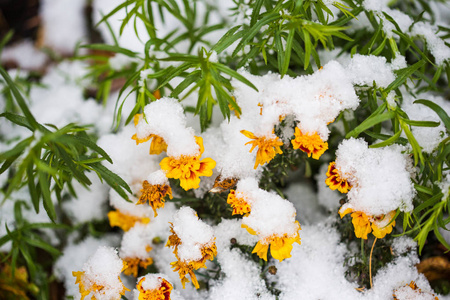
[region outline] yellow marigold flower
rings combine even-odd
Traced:
[[[308,157],[312,157],[315,159],[319,159],[322,154],[328,149],[328,143],[323,141],[321,137],[317,133],[309,134],[303,134],[301,130],[297,126],[294,133],[295,137],[291,142],[294,149],[299,149],[307,153]]]
[[[247,200],[246,202],[245,196],[240,193],[240,197],[236,197],[236,192],[235,190],[231,190],[229,194],[228,193],[227,203],[231,205],[233,209],[233,215],[237,214],[244,215],[250,213],[251,208],[248,202]]]
[[[92,292],[94,292],[93,293],[102,291],[105,287],[85,279],[85,272],[83,271],[76,271],[78,272],[73,271],[72,274],[76,279],[75,284],[79,284],[79,291],[81,295],[81,300],[82,300]],[[121,285],[122,283],[122,290],[120,291],[120,295],[114,300],[118,300],[121,299],[121,295],[125,295],[125,292],[130,290],[124,286],[120,278],[121,277],[117,277]],[[96,300],[96,296],[92,296],[90,300]],[[124,263],[124,270],[126,267],[126,263]]]
[[[167,151],[167,145],[163,138],[159,136],[154,134],[150,134],[149,136],[142,138],[138,138],[136,133],[132,137],[132,139],[136,141],[136,145],[146,142],[152,139],[149,152],[152,156],[153,154],[157,155],[160,154],[164,151]],[[134,124],[136,127],[142,117],[142,114],[136,114],[134,117]]]
[[[179,273],[180,278],[184,289],[185,287],[185,283],[190,281],[185,276],[189,275],[193,284],[198,290],[199,284],[196,278],[194,271],[200,268],[206,268],[205,264],[207,260],[213,260],[217,253],[217,248],[214,242],[204,245],[201,249],[202,258],[198,260],[192,261],[187,261],[181,260],[178,254],[178,248],[182,243],[180,239],[176,233],[173,229],[173,224],[171,223],[170,230],[172,234],[169,238],[166,247],[172,247],[174,248],[173,252],[178,260],[171,263],[172,268]]]
[[[127,231],[134,226],[136,222],[140,222],[141,223],[146,224],[150,222],[150,218],[142,218],[130,215],[125,214],[117,210],[113,211],[110,211],[108,214],[110,225],[112,227],[116,226],[121,228],[122,230]]]
[[[357,238],[368,239],[368,234],[372,232],[374,236],[381,239],[391,232],[396,222],[391,220],[395,217],[395,210],[385,215],[375,216],[371,216],[361,211],[355,211],[351,208],[345,208],[341,207],[339,211],[341,218],[350,213],[352,218],[352,223],[354,227],[355,234]]]
[[[423,291],[419,288],[418,287],[414,281],[411,281],[410,283],[402,287],[395,290],[393,296],[393,300],[397,300],[406,299],[404,298],[398,298],[397,294],[400,294],[401,292],[405,292],[409,295],[408,299],[413,299],[413,297],[416,297],[422,299],[429,299],[434,296],[434,300],[438,300],[440,299],[433,294],[432,293]],[[411,294],[411,290],[413,290],[414,296]]]
[[[246,130],[239,131],[244,135],[253,140],[246,143],[245,145],[249,144],[253,145],[249,152],[251,152],[257,147],[258,147],[254,169],[256,169],[258,165],[263,165],[271,161],[277,154],[281,154],[283,153],[280,147],[284,143],[277,137],[271,139],[264,136],[260,137],[255,136],[253,133]]]
[[[301,245],[301,240],[298,232],[301,228],[299,222],[295,221],[298,228],[293,236],[289,236],[286,234],[282,236],[274,235],[259,241],[258,242],[252,252],[257,254],[261,259],[267,260],[267,255],[270,245],[270,250],[272,257],[280,261],[280,262],[287,258],[291,258],[291,252],[293,248],[293,244],[296,242]],[[253,235],[258,235],[253,229],[249,227],[242,223],[242,227],[246,228],[249,233]]]
[[[139,191],[142,193],[138,200],[137,205],[144,204],[148,201],[154,212],[155,217],[158,215],[156,210],[164,207],[165,203],[165,198],[168,194],[171,200],[173,198],[172,193],[171,187],[168,185],[151,185],[146,179],[143,183],[143,188]]]
[[[372,230],[373,230],[372,234],[378,238],[384,238],[386,235],[391,233],[395,225],[395,221],[390,222],[392,221],[395,216],[396,212],[395,211],[391,211],[390,213],[372,218]]]
[[[215,167],[216,163],[213,159],[209,158],[200,159],[201,155],[204,152],[203,141],[202,137],[196,137],[196,142],[200,148],[199,154],[195,156],[191,156],[183,155],[177,158],[169,157],[164,158],[160,163],[161,169],[167,172],[166,174],[167,178],[179,179],[181,187],[186,190],[193,189],[198,189],[200,181],[200,176],[212,176],[213,172],[212,169]]]
[[[160,277],[157,279],[160,279],[160,283],[159,287],[152,289],[146,289],[142,286],[146,278],[144,276],[138,283],[136,287],[139,292],[138,300],[170,300],[170,295],[173,288],[173,286],[165,279]]]
[[[342,178],[340,173],[338,169],[335,166],[335,162],[330,162],[327,173],[326,174],[327,178],[325,182],[329,187],[330,189],[334,190],[338,189],[341,193],[346,193],[350,190],[352,186],[351,185],[346,179]]]

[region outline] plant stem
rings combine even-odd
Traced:
[[[371,289],[373,285],[372,278],[372,256],[374,247],[377,240],[377,238],[376,236],[372,246],[369,259],[369,270],[370,284]]]

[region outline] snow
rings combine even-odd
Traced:
[[[336,153],[336,167],[344,178],[348,180],[352,187],[348,194],[349,201],[342,210],[343,212],[347,208],[352,208],[357,211],[362,211],[370,215],[374,216],[388,213],[399,208],[401,211],[410,212],[413,207],[412,200],[415,195],[415,191],[408,170],[410,162],[406,155],[401,153],[402,149],[398,146],[393,146],[381,148],[368,148],[368,144],[362,139],[352,139],[345,140],[340,144]]]
[[[201,248],[208,247],[214,243],[214,231],[210,226],[198,219],[196,213],[192,208],[184,206],[179,209],[177,213],[173,217],[173,230],[177,235],[181,241],[181,245],[178,246],[178,256],[181,261],[196,261],[202,258]]]
[[[87,33],[85,29],[84,9],[86,5],[86,1],[82,0],[45,0],[41,2],[40,15],[42,19],[43,29],[43,44],[58,52],[65,54],[71,54],[78,43],[85,40]],[[64,23],[64,27],[60,25]]]
[[[18,65],[21,69],[32,70],[38,70],[43,68],[47,60],[47,55],[36,48],[31,40],[24,40],[4,48],[1,54],[1,61],[4,63],[9,62],[13,62]]]

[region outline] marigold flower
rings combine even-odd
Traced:
[[[233,209],[233,215],[237,214],[244,215],[250,213],[251,207],[245,196],[241,193],[238,192],[239,196],[236,196],[236,192],[235,190],[231,190],[229,194],[228,193],[227,203],[231,205]]]
[[[160,154],[164,151],[167,151],[167,145],[163,138],[157,135],[153,134],[151,134],[143,138],[138,138],[136,133],[132,137],[132,139],[136,141],[136,145],[146,142],[152,139],[149,152],[152,156],[153,154],[157,155]],[[134,117],[134,124],[136,127],[142,117],[142,114],[136,114]]]
[[[246,130],[239,131],[244,135],[253,140],[246,143],[245,145],[249,144],[253,145],[249,152],[251,152],[257,147],[258,147],[254,169],[256,169],[258,165],[263,165],[271,161],[277,154],[281,154],[283,153],[280,147],[284,144],[278,137],[272,138],[268,138],[264,136],[260,137],[255,136],[253,133]]]
[[[86,277],[85,271],[73,271],[72,274],[76,279],[75,284],[79,284],[79,291],[81,295],[81,300],[82,300],[91,293],[95,294],[90,298],[93,300],[97,299],[95,295],[103,294],[107,291],[106,287],[90,280],[90,279]],[[125,292],[130,290],[124,286],[119,275],[118,277],[118,281],[122,286],[115,298],[109,298],[111,299],[120,300],[122,295],[125,295]],[[124,261],[122,272],[127,266]]]
[[[166,279],[159,277],[157,282],[158,286],[151,288],[144,288],[146,277],[142,277],[144,278],[140,279],[136,287],[139,292],[138,300],[170,300],[170,295],[173,287]]]
[[[193,284],[197,289],[200,287],[195,275],[194,271],[202,268],[206,268],[205,264],[207,260],[213,260],[217,253],[217,248],[215,244],[215,237],[210,243],[202,245],[201,250],[201,258],[197,260],[185,260],[181,259],[178,253],[178,248],[183,244],[181,240],[173,228],[173,224],[171,223],[170,230],[172,233],[167,242],[166,247],[172,247],[174,248],[173,252],[178,260],[171,263],[172,268],[179,273],[180,278],[184,289],[185,287],[185,283],[190,281],[185,276],[189,275]]]
[[[418,287],[414,281],[411,281],[410,283],[402,287],[395,290],[393,295],[393,299],[395,300],[399,300],[414,299],[411,297],[416,297],[422,299],[430,299],[434,296],[434,300],[439,300],[438,296],[437,298],[433,293],[423,291],[419,288]],[[400,296],[402,294],[407,294],[408,296],[407,298]],[[412,294],[411,290],[413,290]]]
[[[342,177],[339,171],[336,167],[334,162],[330,162],[327,173],[326,174],[327,178],[325,182],[329,187],[330,189],[334,190],[338,189],[341,193],[346,193],[350,190],[352,186],[346,179],[342,178]]]
[[[308,157],[312,157],[315,159],[319,159],[322,154],[328,149],[328,143],[323,141],[322,139],[316,132],[312,134],[303,134],[301,130],[297,126],[294,133],[295,137],[291,142],[294,149],[299,149],[307,153]]]
[[[121,228],[122,230],[127,231],[134,226],[137,222],[141,223],[146,224],[150,222],[150,219],[145,217],[142,218],[126,214],[123,213],[118,210],[114,210],[116,211],[110,211],[108,214],[110,225],[112,227],[116,226]]]
[[[299,222],[295,221],[298,228],[293,236],[289,236],[285,233],[283,236],[275,235],[263,239],[258,242],[252,252],[257,254],[261,259],[267,260],[267,255],[270,245],[270,250],[272,257],[280,261],[280,262],[287,258],[291,258],[291,252],[293,248],[293,244],[296,242],[301,245],[301,240],[298,232],[301,228]],[[249,227],[242,223],[242,227],[246,228],[249,233],[253,235],[258,235],[253,229]]]
[[[391,233],[393,228],[395,225],[395,221],[392,221],[395,216],[395,211],[391,211],[391,212],[385,215],[375,216],[371,216],[361,211],[354,211],[351,207],[344,208],[344,205],[339,211],[341,218],[350,213],[351,213],[352,221],[356,237],[366,239],[368,238],[368,234],[372,232],[373,235],[378,238],[384,238],[387,234]]]
[[[146,179],[143,183],[143,188],[139,191],[142,193],[136,205],[144,204],[148,201],[154,212],[155,217],[158,215],[156,210],[164,207],[165,203],[165,198],[168,194],[171,200],[173,198],[172,193],[171,187],[168,185],[154,185],[150,184]]]
[[[166,174],[167,178],[179,179],[181,187],[186,190],[193,189],[198,189],[200,181],[200,176],[212,176],[213,172],[212,169],[215,167],[216,163],[213,159],[209,158],[200,159],[201,155],[204,152],[203,141],[202,137],[196,137],[196,142],[200,148],[199,154],[195,156],[191,156],[183,155],[177,158],[169,157],[164,158],[160,163],[161,169],[167,172]]]
[[[140,267],[144,269],[153,264],[153,258],[149,257],[143,259],[139,257],[127,257],[123,258],[123,261],[126,262],[127,266],[123,271],[124,274],[129,276],[132,275],[137,278],[138,272],[138,268]],[[146,247],[146,252],[150,252],[152,249],[148,244]]]

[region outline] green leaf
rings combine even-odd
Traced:
[[[202,75],[201,74],[201,70],[196,70],[190,74],[172,91],[171,96],[172,97],[177,98],[181,92],[182,92],[193,83],[196,82],[197,82],[201,79]]]
[[[408,125],[406,124],[402,121],[400,121],[400,124],[406,135],[413,149],[415,165],[417,165],[419,158],[422,163],[424,162],[424,158],[422,153],[421,148],[414,136],[411,132]]]
[[[276,12],[271,12],[266,15],[260,20],[252,27],[248,30],[245,30],[245,31],[244,35],[239,43],[236,47],[232,54],[234,58],[240,50],[246,45],[248,45],[251,40],[260,30],[262,26],[274,22],[279,19],[280,19],[280,15]]]
[[[220,71],[240,81],[248,86],[252,88],[256,91],[258,91],[258,90],[251,82],[241,75],[235,71],[224,65],[219,63],[212,63],[212,65],[218,69]]]
[[[435,223],[434,230],[435,235],[441,244],[445,246],[448,251],[450,251],[450,246],[448,242],[444,239],[439,230],[437,223]]]
[[[304,61],[305,59],[304,66],[304,70],[307,70],[308,68],[309,63],[310,59],[312,46],[309,34],[307,30],[302,30],[304,43],[305,43],[305,56]]]
[[[403,121],[407,124],[411,126],[422,127],[436,127],[440,125],[440,122],[426,121],[420,121],[405,119],[402,118]]]
[[[31,131],[33,131],[33,128],[29,123],[25,117],[13,113],[7,112],[0,114],[0,117],[4,117],[15,124],[26,128],[30,130]]]
[[[9,75],[1,66],[0,69],[0,73],[5,80],[14,96],[18,104],[26,118],[31,127],[35,130],[39,128],[39,125],[29,109],[25,99],[24,99]]]
[[[34,209],[35,209],[36,213],[39,213],[39,200],[40,196],[38,192],[34,180],[33,167],[32,163],[27,166],[27,182],[29,191]]]
[[[89,164],[92,168],[95,172],[96,171],[100,178],[105,180],[108,184],[112,188],[123,198],[129,202],[130,202],[128,195],[124,192],[126,191],[131,194],[132,194],[132,192],[130,188],[126,182],[124,180],[114,173],[100,163],[92,163],[94,164]]]
[[[400,136],[402,131],[399,131],[396,133],[391,137],[387,139],[382,142],[368,146],[371,148],[378,148],[388,146],[394,143]]]
[[[133,58],[137,56],[137,53],[127,49],[117,46],[113,45],[101,44],[90,44],[86,45],[82,45],[81,48],[85,48],[94,50],[98,50],[111,52],[118,53],[125,55],[129,57],[133,57]]]
[[[46,243],[37,236],[34,237],[36,238],[22,237],[22,238],[26,243],[34,247],[37,247],[42,249],[54,256],[58,256],[62,253],[60,251],[49,244]]]
[[[231,45],[245,34],[245,31],[241,31],[236,34],[233,34],[243,25],[239,25],[230,29],[211,49],[213,51],[217,51],[215,52],[220,53]]]
[[[450,118],[446,112],[445,110],[435,103],[429,100],[421,99],[419,100],[414,101],[414,105],[416,103],[424,105],[428,107],[437,113],[440,118],[444,123],[447,130],[448,131],[450,131]]]
[[[44,208],[52,221],[55,222],[56,218],[56,212],[51,198],[50,187],[50,183],[47,177],[47,174],[41,171],[38,171],[38,173],[40,188],[43,199]]]
[[[397,88],[404,83],[407,79],[411,77],[412,74],[425,64],[425,60],[421,60],[419,61],[413,65],[403,69],[396,71],[396,75],[397,75],[396,79],[387,87],[385,91],[387,94],[392,90],[396,89]]]
[[[285,55],[284,59],[284,63],[282,64],[281,75],[283,76],[287,73],[290,63],[291,53],[292,51],[293,41],[295,33],[295,29],[291,29],[289,32],[286,42]]]
[[[397,115],[394,111],[390,111],[382,114],[372,115],[364,121],[354,129],[348,133],[347,132],[346,138],[355,137],[355,138],[361,133],[379,123],[392,119]]]
[[[433,191],[432,189],[421,185],[415,184],[414,183],[414,187],[417,191],[433,196]]]

